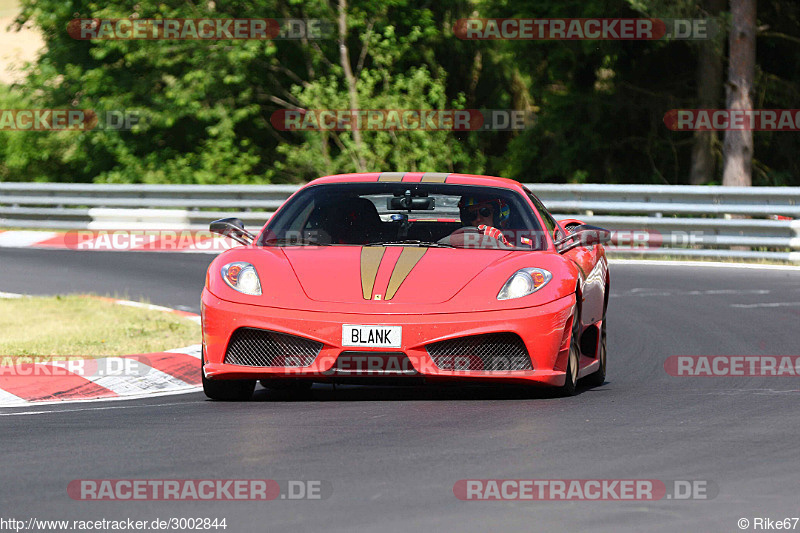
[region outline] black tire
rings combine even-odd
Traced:
[[[304,391],[309,390],[312,386],[314,382],[307,380],[285,379],[263,379],[259,381],[263,387],[274,390],[299,391]]]
[[[202,368],[204,364],[204,354],[201,360],[201,374],[203,389],[206,396],[210,399],[224,401],[245,401],[251,399],[255,386],[256,380],[213,380],[206,378]]]
[[[580,321],[579,310],[576,303],[576,309],[570,341],[570,345],[566,370],[566,377],[564,385],[558,388],[558,392],[560,396],[572,396],[576,394],[580,356],[579,341]]]
[[[606,340],[606,322],[604,318],[600,334],[598,359],[600,363],[600,367],[597,371],[586,377],[584,379],[585,384],[589,386],[601,386],[605,382],[606,374],[607,357]]]

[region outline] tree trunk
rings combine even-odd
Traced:
[[[727,92],[727,109],[732,110],[748,110],[753,108],[751,93],[753,84],[755,67],[756,25],[756,0],[730,0],[732,24],[729,40],[729,59]],[[723,153],[724,161],[723,186],[752,186],[753,135],[751,130],[727,130],[724,137]]]
[[[708,40],[701,43],[699,52],[697,73],[698,93],[698,107],[704,109],[715,109],[719,107],[721,98],[723,82],[723,54],[716,40]],[[716,173],[716,160],[715,147],[717,143],[717,133],[713,131],[695,131],[694,135],[690,176],[690,184],[695,185],[704,184],[714,180]],[[724,8],[727,0],[704,0],[703,5],[708,17],[717,17]]]
[[[340,61],[343,68],[348,89],[351,110],[359,110],[359,103],[356,81],[352,71],[348,49],[346,44],[347,32],[347,4],[346,0],[339,0],[338,9],[339,42],[340,54]],[[364,172],[366,166],[363,155],[363,144],[361,132],[351,120],[353,139],[356,151],[356,160],[359,172]]]

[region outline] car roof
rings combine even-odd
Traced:
[[[418,172],[376,172],[372,173],[357,173],[333,175],[319,178],[309,182],[308,186],[313,185],[336,183],[392,182],[413,183],[439,183],[497,187],[511,189],[524,194],[524,188],[519,182],[505,178],[491,176],[450,173]]]

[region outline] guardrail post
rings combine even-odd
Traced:
[[[800,249],[800,220],[794,220],[789,224],[792,230],[794,235],[790,241],[790,247],[792,251],[789,255],[790,257],[790,261],[797,263],[800,263],[800,251],[796,251]]]

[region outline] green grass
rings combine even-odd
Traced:
[[[50,297],[29,297],[0,300],[0,356],[32,355],[89,356],[94,357],[156,352],[198,344],[201,339],[200,326],[181,316],[167,312],[130,307],[79,295]]]

